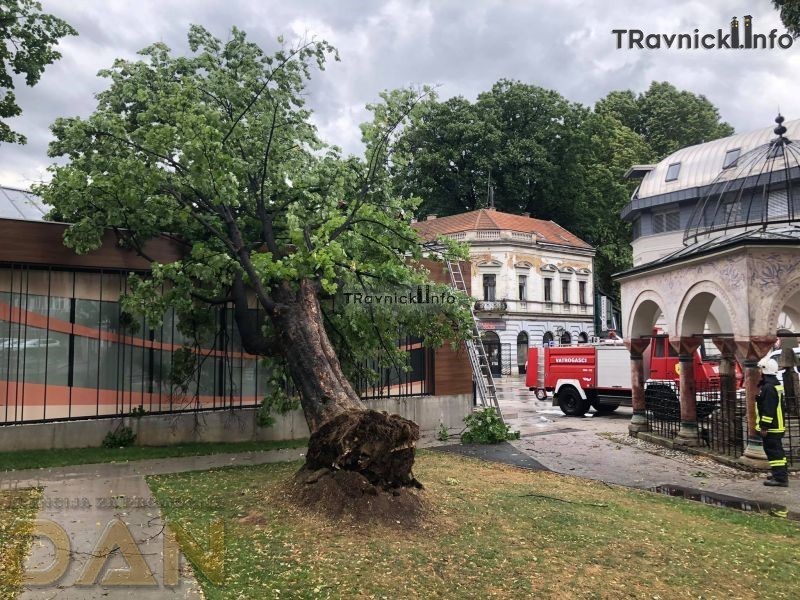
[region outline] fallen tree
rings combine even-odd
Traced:
[[[387,171],[393,137],[420,97],[415,91],[395,92],[371,108],[375,119],[362,127],[366,158],[345,157],[321,142],[305,107],[304,88],[314,65],[321,69],[335,50],[323,41],[303,41],[268,55],[235,28],[225,44],[197,25],[188,33],[191,56],[176,56],[162,43],[143,49],[141,61],[118,60],[101,74],[110,84],[97,97],[97,109],[87,118],[60,118],[54,125],[50,156],[64,156],[65,164],[51,166],[52,181],[36,190],[54,207],[51,217],[71,223],[64,242],[80,253],[98,248],[103,230],[114,228],[121,243],[145,256],[146,240],[166,233],[184,248],[184,259],[168,264],[153,264],[150,278],[132,277],[124,308],[158,323],[167,308],[174,307],[184,328],[203,329],[214,306],[231,306],[245,350],[269,360],[272,374],[291,378],[311,432],[306,471],[352,471],[377,490],[392,490],[418,486],[412,472],[418,427],[407,419],[367,410],[350,380],[364,373],[365,360],[396,361],[403,355],[396,342],[399,331],[418,336],[430,347],[465,335],[468,325],[465,297],[434,312],[355,306],[330,300],[349,288],[365,291],[428,283],[428,273],[419,266],[420,246],[409,220],[418,201],[391,193]],[[258,321],[256,304],[267,320]]]

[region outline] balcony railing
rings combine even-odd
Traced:
[[[482,312],[506,312],[508,308],[507,301],[477,301],[475,304],[475,310]]]
[[[495,241],[504,240],[529,244],[533,244],[536,240],[535,235],[531,233],[507,230],[502,230],[491,229],[487,230],[473,230],[449,234],[444,237],[459,241]]]
[[[593,314],[593,306],[585,304],[569,304],[554,302],[550,302],[526,300],[512,300],[505,299],[496,301],[476,301],[474,307],[475,312],[506,313],[510,312],[521,313],[543,313],[564,314],[587,315]]]

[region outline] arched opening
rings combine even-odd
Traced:
[[[499,338],[498,334],[492,331],[485,331],[482,336],[482,340],[492,375],[498,378],[502,373],[502,364],[500,338]]]
[[[588,343],[589,339],[588,335],[587,333],[583,331],[579,333],[578,338],[578,342],[581,343]]]
[[[723,301],[715,293],[703,291],[693,296],[687,305],[681,321],[678,325],[678,332],[676,336],[686,337],[713,334],[734,334],[731,316]],[[704,360],[718,360],[722,357],[720,351],[710,337],[705,337],[700,345],[701,355]]]
[[[709,319],[710,308],[716,299],[715,295],[709,292],[701,292],[692,297],[685,309],[681,323],[679,325],[678,335],[682,337],[699,336],[705,334],[708,324],[716,328],[723,326],[719,321],[720,317],[724,322],[725,318],[719,311],[712,319]],[[712,333],[721,333],[719,330]],[[732,333],[728,331],[724,333]]]
[[[517,363],[520,374],[525,374],[526,370],[525,366],[527,361],[529,338],[527,332],[521,330],[517,337]]]
[[[551,342],[555,341],[554,340],[554,336],[552,332],[548,331],[544,333],[543,338],[543,345],[545,346],[549,346]]]
[[[560,341],[561,345],[570,345],[571,343],[571,335],[568,331],[564,331],[562,335],[561,336]]]
[[[641,302],[635,310],[630,321],[629,334],[630,339],[633,339],[652,335],[653,329],[663,312],[661,308],[655,301],[647,299]]]

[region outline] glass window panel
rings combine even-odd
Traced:
[[[22,335],[17,339],[12,341],[12,361],[17,360],[17,379],[35,383],[39,383],[51,385],[67,385],[69,370],[69,335],[44,329],[29,327],[22,327]]]
[[[665,180],[667,182],[674,181],[678,179],[681,165],[681,163],[676,163],[669,165]]]
[[[21,310],[44,316],[48,316],[48,305],[49,303],[49,315],[51,319],[56,319],[68,322],[70,321],[70,298],[51,296],[48,303],[48,298],[46,295],[26,294],[21,294],[15,293],[13,296],[13,306],[19,307]],[[23,292],[25,283],[23,281]]]
[[[99,340],[80,336],[75,336],[74,343],[74,349],[75,365],[73,377],[73,385],[77,387],[93,388],[96,389],[98,384],[98,374],[100,353]]]
[[[100,301],[81,299],[75,299],[75,323],[89,327],[97,328],[101,325],[100,316]]]
[[[130,375],[130,389],[136,392],[148,391],[149,385],[149,353],[147,349],[135,346],[130,346],[130,364],[131,368]]]
[[[121,349],[119,344],[103,340],[99,341],[98,359],[100,374],[100,385],[102,389],[116,390],[120,388],[121,382],[120,372],[122,365],[121,360],[122,356]]]
[[[199,392],[201,396],[215,396],[216,370],[217,372],[217,362],[215,358],[211,356],[201,357],[200,374],[200,390]]]
[[[496,283],[496,276],[493,274],[483,274],[484,301],[495,301]]]
[[[100,325],[103,330],[114,332],[119,332],[120,327],[119,322],[119,305],[117,302],[105,301],[101,301],[100,306],[101,313],[100,320]]]
[[[725,155],[722,168],[725,169],[731,168],[737,166],[739,155],[740,157],[741,148],[736,148],[727,151]]]

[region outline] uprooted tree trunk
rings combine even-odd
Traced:
[[[308,486],[330,480],[345,488],[345,496],[376,495],[379,491],[396,493],[403,488],[421,487],[412,474],[416,443],[419,438],[419,427],[414,422],[399,416],[367,409],[343,373],[339,360],[325,330],[321,309],[316,292],[310,281],[303,281],[296,291],[287,287],[275,293],[277,309],[271,317],[276,334],[280,339],[284,357],[292,379],[299,391],[302,407],[311,433],[305,467],[299,476]]]

